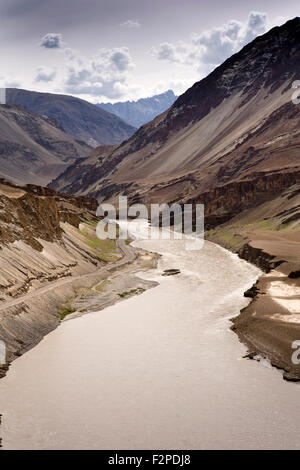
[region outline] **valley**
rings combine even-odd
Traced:
[[[126,195],[131,203],[155,203],[204,204],[206,237],[253,263],[266,272],[257,285],[257,293],[251,304],[234,323],[233,328],[248,346],[250,356],[261,354],[276,366],[284,369],[284,377],[291,380],[300,378],[299,366],[291,363],[291,344],[299,337],[300,289],[299,272],[300,166],[300,107],[292,102],[293,83],[299,74],[299,44],[300,20],[296,17],[280,28],[276,28],[257,38],[178,98],[168,110],[140,129],[127,141],[103,156],[99,147],[99,159],[86,166],[81,162],[76,162],[59,177],[50,184],[53,188],[76,194],[88,194],[102,201],[115,202],[120,194]]]
[[[79,26],[68,34],[46,32],[34,50],[49,66],[37,65],[32,81],[15,82],[2,76],[0,115],[0,357],[0,420],[3,449],[125,449],[298,449],[299,445],[300,324],[300,108],[299,100],[300,68],[300,17],[283,22],[282,15],[270,22],[266,13],[251,11],[246,22],[233,20],[221,26],[190,34],[189,39],[145,39],[150,23],[114,17],[114,25],[102,10],[107,26],[96,16],[81,35]],[[197,204],[204,207],[203,241],[196,250],[188,248],[192,235],[176,236],[177,221],[174,212],[166,227],[149,218],[152,204],[192,209],[194,230]],[[100,204],[111,204],[110,222],[117,229],[115,238],[100,237],[99,223],[110,209],[99,210]],[[120,197],[124,195],[136,218],[130,214],[120,218]],[[163,35],[174,9],[164,10]],[[74,37],[83,54],[68,46]],[[149,51],[142,63],[142,37]],[[131,56],[126,40],[133,42],[135,53]],[[88,32],[95,22],[94,43]],[[183,15],[179,30],[186,27]],[[66,16],[72,21],[73,7]]]

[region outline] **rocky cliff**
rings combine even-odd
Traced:
[[[5,342],[8,363],[33,346],[46,334],[52,330],[60,321],[59,307],[72,297],[78,289],[90,287],[96,281],[99,268],[106,265],[109,260],[119,256],[117,248],[113,240],[109,245],[97,239],[94,233],[97,222],[95,215],[96,201],[85,197],[78,198],[57,193],[52,190],[32,185],[25,187],[19,187],[1,179],[0,187],[0,339]],[[0,369],[0,377],[6,370],[5,366]]]

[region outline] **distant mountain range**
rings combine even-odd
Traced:
[[[7,103],[20,105],[40,115],[49,117],[54,119],[60,124],[64,131],[72,136],[76,139],[82,140],[92,147],[105,144],[119,144],[130,137],[134,133],[136,129],[115,115],[108,112],[89,102],[71,96],[47,93],[43,93],[11,88],[6,90],[7,96]]]
[[[99,103],[98,106],[107,111],[114,114],[133,126],[137,128],[151,121],[157,116],[165,111],[173,104],[177,97],[172,90],[168,90],[167,92],[150,97],[134,101],[118,102],[113,104],[109,103]]]

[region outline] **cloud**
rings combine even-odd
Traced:
[[[141,26],[140,22],[137,20],[133,20],[129,19],[124,22],[120,24],[120,26],[134,29],[135,28],[140,28]]]
[[[65,91],[74,94],[83,94],[97,96],[105,96],[111,99],[121,98],[126,92],[129,86],[128,81],[135,66],[130,55],[128,48],[123,47],[107,49],[103,48],[98,51],[97,55],[89,59],[80,57],[75,51],[68,49],[65,51],[67,59],[64,81]]]
[[[58,33],[48,33],[42,38],[39,44],[42,47],[49,49],[57,49],[61,48],[63,44],[62,41],[62,35]]]
[[[189,50],[189,46],[187,44],[178,41],[176,44],[169,43],[167,42],[161,43],[158,49],[153,48],[152,51],[153,54],[156,55],[159,60],[166,60],[179,63],[184,63],[184,57],[188,54]]]
[[[54,80],[56,76],[56,69],[50,67],[42,66],[40,67],[38,67],[36,76],[35,78],[35,82],[50,82]]]
[[[239,50],[246,44],[251,41],[257,36],[266,32],[268,19],[266,13],[256,12],[251,12],[245,22],[241,22],[236,20],[232,20],[222,26],[213,28],[202,32],[198,34],[193,33],[189,41],[185,42],[167,43],[167,42],[160,44],[158,48],[153,48],[150,52],[160,60],[165,60],[176,63],[193,66],[200,72],[207,73],[226,59]]]
[[[158,82],[151,90],[150,95],[154,95],[158,94],[163,93],[169,90],[173,90],[174,94],[179,96],[183,93],[195,83],[195,81],[193,78],[183,79],[175,79],[177,78],[162,82]],[[147,90],[148,92],[148,96],[149,94],[149,90]]]
[[[6,77],[0,76],[0,87],[5,88],[20,88],[21,86],[21,82],[17,80],[12,79],[8,77]]]
[[[251,12],[248,18],[248,22],[246,27],[246,31],[244,33],[243,40],[244,44],[246,44],[251,41],[256,37],[265,33],[267,28],[267,24],[268,18],[266,13],[256,12]]]

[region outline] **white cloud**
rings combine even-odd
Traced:
[[[133,20],[129,19],[124,22],[120,24],[120,26],[134,29],[135,28],[140,28],[141,26],[140,22],[137,20]]]
[[[180,95],[183,93],[195,83],[195,81],[192,77],[188,79],[175,79],[157,83],[155,87],[152,88],[150,94],[148,89],[148,96],[163,93],[171,89],[172,90],[174,91],[175,95]]]
[[[101,96],[105,96],[112,99],[121,98],[129,87],[128,82],[134,67],[128,48],[123,47],[107,49],[103,48],[98,51],[97,55],[89,59],[80,57],[75,51],[68,49],[66,51],[67,61],[64,80],[65,86],[65,91],[69,93]]]
[[[42,38],[39,44],[42,47],[49,49],[57,49],[61,48],[63,44],[62,41],[62,35],[58,33],[48,33]]]
[[[180,42],[178,42],[175,44],[165,42],[160,44],[159,48],[157,50],[153,49],[152,48],[153,53],[157,56],[159,60],[168,60],[172,62],[174,62],[181,63],[184,57],[188,52],[188,50],[185,44]]]
[[[37,72],[35,79],[36,82],[50,82],[54,80],[56,76],[56,69],[50,67],[44,66],[40,66],[42,67],[38,67]]]
[[[206,75],[214,68],[258,35],[263,33],[272,26],[284,23],[285,18],[269,20],[266,14],[259,12],[251,12],[245,21],[232,20],[220,26],[198,33],[193,33],[187,41],[165,42],[152,51],[153,55],[166,64],[163,68],[158,62],[158,71],[155,66],[155,60],[152,59],[153,67],[148,75],[146,66],[143,73],[143,61],[136,77],[133,72],[135,68],[130,52],[126,47],[102,48],[94,55],[86,56],[75,50],[65,47],[61,35],[56,33],[50,33],[43,38],[43,47],[55,48],[61,52],[59,59],[61,64],[54,75],[54,69],[39,66],[35,78],[35,82],[30,83],[31,88],[37,87],[37,81],[41,90],[77,95],[92,102],[130,100],[153,95],[171,89],[177,94],[181,94],[194,83]],[[137,28],[141,26],[139,21],[130,19],[121,24],[123,28]]]
[[[15,80],[9,77],[0,76],[0,87],[5,88],[20,88],[21,86],[21,82],[17,80]]]
[[[241,22],[236,20],[232,20],[222,26],[213,28],[202,32],[198,34],[193,33],[189,41],[185,42],[165,43],[160,44],[158,48],[153,48],[150,52],[160,60],[167,60],[171,62],[187,65],[191,65],[204,74],[211,70],[240,49],[244,45],[251,41],[257,36],[263,34],[268,29],[268,19],[266,13],[256,12],[251,12],[245,22]]]

